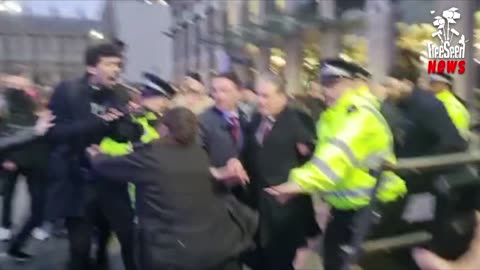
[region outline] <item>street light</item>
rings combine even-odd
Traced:
[[[89,34],[92,38],[100,40],[103,40],[104,39],[104,35],[101,33],[93,29],[91,30],[90,30]]]
[[[164,0],[158,0],[158,3],[164,6],[169,6],[168,2]]]
[[[164,0],[143,0],[143,2],[149,5],[158,4],[165,6],[169,6],[168,2]]]
[[[23,9],[21,5],[15,1],[0,1],[0,12],[4,12],[16,14],[22,13]]]

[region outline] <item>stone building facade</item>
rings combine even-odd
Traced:
[[[142,73],[147,72],[153,73],[168,81],[172,80],[174,59],[172,55],[174,50],[172,39],[166,35],[171,24],[171,19],[172,15],[169,6],[165,4],[155,3],[155,0],[148,2],[136,0],[125,0],[119,1],[113,0],[105,1],[105,6],[102,18],[102,31],[108,39],[116,38],[121,40],[126,44],[125,57],[126,60],[125,71],[123,75],[124,79],[131,82],[139,82],[143,80]]]
[[[90,43],[94,42],[89,35],[90,30],[99,28],[99,22],[87,19],[39,16],[27,14],[17,15],[6,14],[0,13],[0,73],[7,70],[13,65],[21,65],[25,67],[33,79],[39,84],[52,85],[63,79],[71,78],[75,76],[79,76],[84,70],[84,61],[83,56],[85,50]]]
[[[323,56],[333,56],[338,54],[340,47],[338,33],[349,27],[347,24],[357,19],[345,19],[340,17],[343,6],[337,6],[335,0],[278,0],[212,1],[191,1],[171,1],[171,6],[173,17],[173,24],[170,30],[171,37],[174,41],[174,51],[175,77],[177,81],[188,71],[192,70],[199,71],[207,81],[212,73],[228,70],[235,70],[240,76],[243,81],[251,81],[255,78],[254,74],[268,70],[271,64],[272,48],[277,48],[283,52],[285,65],[281,72],[287,81],[288,92],[294,93],[302,90],[300,74],[304,60],[303,49],[306,42],[310,42],[317,43],[322,47]],[[354,6],[363,1],[355,1]]]
[[[368,66],[372,72],[375,80],[379,81],[383,80],[394,63],[395,45],[395,22],[405,17],[407,22],[422,21],[429,21],[429,11],[447,6],[458,6],[463,10],[461,28],[473,36],[471,23],[476,1],[435,0],[417,5],[417,1],[387,0],[350,0],[346,1],[324,0],[246,0],[242,1],[204,0],[170,1],[173,17],[170,33],[173,40],[173,59],[176,81],[189,70],[199,71],[207,80],[210,73],[228,69],[236,70],[244,80],[249,80],[248,71],[262,72],[270,67],[272,48],[278,48],[284,51],[285,68],[281,71],[287,82],[288,92],[293,93],[302,91],[300,72],[304,61],[303,48],[310,43],[314,43],[319,49],[321,58],[338,56],[341,47],[340,40],[343,34],[352,32],[366,37],[368,41],[369,61]],[[471,89],[472,73],[458,78],[458,83],[464,89]]]

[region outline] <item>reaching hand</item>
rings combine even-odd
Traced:
[[[110,108],[106,113],[99,115],[98,116],[106,122],[112,122],[116,120],[117,120],[123,116],[124,116],[124,114],[116,109]]]
[[[300,155],[305,156],[309,156],[307,155],[311,154],[311,150],[310,149],[306,144],[302,143],[298,143],[296,144],[297,150],[300,154]]]
[[[128,106],[129,112],[136,112],[142,109],[141,105],[138,103],[133,101],[129,101]]]
[[[53,120],[55,119],[55,115],[54,117],[49,110],[38,114],[39,117],[34,127],[34,131],[37,136],[41,136],[45,134],[50,128],[54,126]]]
[[[238,159],[230,159],[224,167],[218,168],[211,168],[212,173],[216,179],[226,183],[233,183],[246,184],[250,181],[248,175],[243,167],[241,163]]]
[[[99,154],[101,153],[100,148],[98,145],[93,145],[89,146],[86,150],[87,153],[90,158],[94,158]]]
[[[8,171],[12,172],[17,170],[17,167],[15,163],[11,161],[4,161],[2,165],[3,168]]]
[[[477,223],[475,231],[475,235],[470,245],[469,250],[456,261],[449,261],[442,258],[431,252],[424,249],[413,249],[412,255],[420,269],[425,270],[471,270],[480,269],[480,213],[477,211],[476,216]]]
[[[275,197],[275,199],[281,203],[285,203],[293,197],[300,194],[304,193],[304,192],[299,185],[294,182],[289,181],[289,182],[284,183],[276,186],[272,186],[264,189],[265,191],[266,192]]]

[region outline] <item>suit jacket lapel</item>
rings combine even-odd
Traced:
[[[280,114],[279,113],[275,119],[275,121],[271,129],[265,136],[263,139],[263,141],[262,145],[266,145],[271,139],[272,136],[275,136],[275,133],[279,132],[281,129],[282,122],[283,122],[285,117],[288,115],[287,110],[287,108],[285,108]],[[256,131],[261,127],[263,119],[261,119],[259,124],[256,129]]]
[[[214,107],[213,109],[214,109],[218,117],[218,121],[219,121],[223,129],[228,133],[229,137],[232,141],[233,144],[235,144],[238,150],[241,150],[244,144],[245,138],[245,130],[248,124],[248,120],[246,119],[246,115],[242,111],[238,110],[239,116],[238,114],[240,126],[240,136],[238,141],[236,143],[234,137],[232,133],[232,124],[228,122],[228,121],[225,117],[222,111],[221,112],[218,108]]]

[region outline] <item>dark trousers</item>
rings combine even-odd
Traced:
[[[269,226],[267,222],[262,223],[262,216],[260,216],[260,227],[255,237],[256,249],[245,254],[243,260],[252,270],[294,270],[293,263],[296,255],[297,249],[301,247],[305,242],[304,234],[297,231],[295,231],[295,226],[288,227],[288,223],[285,228],[277,228],[274,226]],[[261,211],[259,215],[263,215]]]
[[[93,185],[86,187],[87,201],[85,207],[83,216],[75,217],[66,217],[65,224],[68,231],[70,260],[69,265],[69,270],[89,270],[106,268],[107,257],[106,244],[102,244],[102,240],[106,241],[102,236],[102,232],[108,231],[109,229],[108,223],[100,207],[98,196]],[[90,254],[92,242],[95,235],[98,242],[98,246],[95,263],[91,262]]]
[[[122,248],[122,257],[126,270],[137,270],[133,245],[134,245],[133,211],[128,200],[124,205],[115,200],[108,203],[105,203],[110,199],[114,198],[115,188],[110,189],[111,194],[106,194],[96,186],[90,190],[90,199],[86,207],[84,216],[80,217],[71,217],[66,219],[66,225],[68,230],[70,246],[70,270],[108,269],[108,260],[107,245],[112,231],[116,233]],[[98,247],[96,254],[95,269],[90,258],[91,243],[94,235],[98,241]],[[131,218],[126,217],[131,216]]]
[[[251,264],[253,270],[294,270],[293,263],[296,253],[297,249],[297,245],[290,246],[282,245],[276,247],[272,246],[267,248],[259,249],[256,250],[254,255],[255,261],[253,264]]]
[[[9,182],[15,183],[15,179],[17,178],[19,173],[23,174],[26,178],[28,188],[31,199],[30,217],[14,237],[11,242],[9,250],[12,251],[17,251],[21,249],[30,236],[32,231],[35,227],[40,226],[42,222],[45,208],[47,187],[46,174],[43,169],[30,169],[28,170],[21,170],[18,172],[12,173]],[[11,208],[11,202],[12,198],[10,198],[10,203],[9,208]],[[14,193],[12,187],[11,197]],[[9,217],[6,221],[11,223]]]
[[[99,244],[100,249],[105,249],[112,231],[116,234],[121,246],[122,259],[126,270],[137,270],[134,246],[135,230],[133,221],[134,219],[134,212],[132,208],[130,198],[128,192],[128,185],[125,183],[112,182],[107,180],[101,180],[97,185],[97,190],[99,197],[100,208],[107,222],[107,227],[102,231],[99,234],[100,239]]]
[[[11,228],[12,224],[12,205],[14,192],[18,177],[21,174],[17,171],[13,172],[3,171],[2,175],[4,183],[3,188],[3,198],[2,221],[2,227],[7,228]]]
[[[293,263],[297,249],[300,246],[299,241],[292,241],[287,234],[277,234],[271,238],[269,242],[265,247],[261,247],[260,241],[258,239],[258,234],[256,237],[257,248],[253,251],[246,254],[243,260],[252,270],[294,270]]]
[[[100,268],[106,259],[106,252],[102,250],[97,250],[97,261],[94,269],[94,265],[91,261],[90,256],[91,243],[95,228],[101,230],[102,226],[107,226],[105,221],[97,219],[91,219],[95,217],[70,217],[66,219],[66,226],[68,231],[68,235],[70,247],[70,255],[69,270],[91,270]]]
[[[356,218],[363,212],[361,211],[351,211],[331,210],[331,218],[326,229],[324,243],[324,270],[341,270],[346,257],[343,247],[351,244],[354,231]]]
[[[210,269],[207,270],[242,270],[242,267],[238,260],[230,260],[226,262],[217,267]]]

